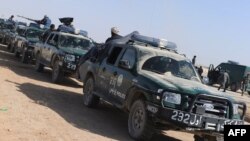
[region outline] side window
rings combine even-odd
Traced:
[[[55,44],[55,45],[59,43],[58,42],[59,35],[56,34],[53,39],[53,40]]]
[[[131,49],[127,49],[123,55],[121,59],[123,61],[128,61],[129,64],[131,68],[135,65],[136,55],[136,54],[135,50]]]
[[[49,45],[55,46],[56,45],[55,38],[56,38],[56,36],[57,36],[57,40],[58,40],[58,35],[56,35],[54,36],[54,34],[50,34],[49,38],[49,37],[47,42]],[[53,38],[54,37],[54,38]]]
[[[48,39],[47,42],[49,44],[51,44],[53,37],[54,34],[50,34]]]
[[[107,60],[107,63],[113,65],[114,65],[118,57],[122,50],[122,47],[114,47],[112,50],[112,51]]]

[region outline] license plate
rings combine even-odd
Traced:
[[[225,120],[224,123],[224,125],[243,125],[245,123],[243,121],[235,120]]]
[[[187,124],[190,122],[190,114],[181,112],[182,111],[175,111],[177,110],[173,111],[173,113],[171,117],[172,120],[180,122]]]
[[[76,65],[74,64],[68,63],[67,66],[67,68],[72,70],[76,70]]]
[[[180,111],[175,110],[172,112],[171,119],[174,121],[185,124],[189,126],[197,127],[206,129],[207,130],[219,131],[218,132],[224,131],[224,125],[240,125],[244,124],[243,121],[238,120],[222,119],[211,118],[207,117],[203,117],[203,116],[190,113],[187,113]]]
[[[202,118],[203,117],[198,115],[186,113],[180,111],[174,110],[172,115],[171,118],[174,121],[180,122],[188,125],[195,126],[200,126],[201,124]]]

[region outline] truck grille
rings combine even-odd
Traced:
[[[226,99],[205,95],[199,95],[195,100],[192,108],[192,112],[197,114],[201,114],[205,116],[207,116],[219,118],[228,118],[229,112],[229,101]]]

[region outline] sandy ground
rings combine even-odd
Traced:
[[[7,52],[5,47],[0,46],[0,141],[84,141],[111,141],[116,140],[127,141],[131,140],[127,132],[127,115],[119,110],[102,102],[97,109],[89,109],[83,106],[82,101],[82,87],[80,83],[72,79],[66,79],[61,85],[52,84],[50,80],[50,70],[47,70],[43,73],[39,73],[34,70],[33,66],[20,63],[14,55]],[[163,141],[180,141],[178,140],[192,141],[193,134],[184,133],[173,131],[168,131],[155,135],[152,140]],[[249,102],[250,97],[246,96],[241,97],[239,93],[230,93],[232,96],[237,95],[238,98]]]

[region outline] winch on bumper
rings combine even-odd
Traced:
[[[233,109],[228,108],[230,112],[230,115],[225,115],[225,117],[218,117],[214,116],[211,114],[207,114],[206,107],[199,106],[197,100],[202,97],[202,98],[206,97],[207,99],[211,99],[218,100],[217,97],[209,97],[207,98],[206,95],[200,95],[200,98],[198,95],[192,102],[191,100],[192,105],[190,105],[188,110],[180,110],[173,108],[169,107],[159,106],[158,104],[148,103],[147,104],[147,109],[152,116],[162,123],[169,125],[176,128],[177,129],[181,130],[185,130],[188,132],[193,132],[210,133],[214,133],[219,135],[223,133],[224,129],[224,125],[243,125],[244,123],[244,117],[246,110],[246,105],[243,103],[235,103],[241,105],[242,114],[239,119],[233,118]],[[196,105],[196,109],[194,111],[194,109]],[[227,99],[222,99],[225,100]]]

